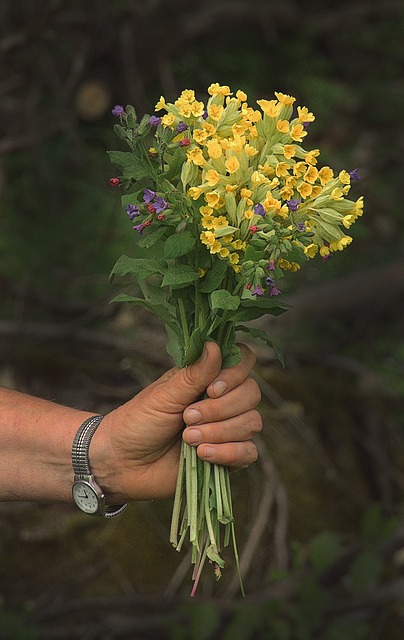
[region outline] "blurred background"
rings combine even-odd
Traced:
[[[321,148],[321,165],[359,170],[362,180],[353,187],[352,199],[365,195],[365,216],[352,227],[353,245],[324,263],[317,259],[282,282],[282,297],[294,307],[281,318],[262,321],[285,353],[284,369],[268,349],[255,346],[265,428],[257,442],[261,458],[252,468],[232,475],[238,537],[247,598],[240,598],[231,554],[220,583],[207,570],[197,599],[190,601],[190,556],[175,553],[168,542],[171,502],[133,504],[119,519],[107,523],[92,520],[69,505],[0,504],[0,639],[110,639],[341,640],[402,639],[404,627],[404,536],[403,517],[404,461],[404,230],[402,208],[404,129],[404,4],[399,0],[305,0],[206,0],[199,2],[156,0],[2,0],[0,10],[0,384],[83,409],[103,413],[125,401],[169,367],[163,328],[142,310],[108,304],[116,291],[108,282],[109,271],[121,253],[134,254],[133,231],[108,180],[115,174],[105,151],[122,147],[113,132],[113,104],[133,104],[139,113],[152,113],[159,95],[174,100],[183,88],[194,88],[202,100],[212,81],[248,92],[249,104],[280,91],[294,96],[317,116],[310,130],[310,148]]]

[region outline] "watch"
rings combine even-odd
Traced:
[[[72,496],[77,506],[85,513],[91,515],[95,515],[107,518],[114,517],[122,513],[126,509],[127,504],[116,506],[110,506],[105,504],[105,495],[92,474],[89,464],[89,450],[91,439],[104,416],[96,415],[86,420],[80,427],[77,432],[73,441],[72,450],[72,462],[74,474],[74,481],[72,489]]]

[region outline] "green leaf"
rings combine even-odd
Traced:
[[[213,291],[210,296],[210,302],[212,310],[218,309],[231,310],[235,310],[239,307],[240,303],[240,298],[237,296],[233,296],[228,290],[224,289],[218,289],[220,290]]]
[[[144,307],[156,315],[179,337],[181,336],[181,331],[176,319],[175,312],[175,308],[167,303],[163,305],[152,300],[146,300],[126,294],[120,294],[111,300],[111,303],[120,302],[127,302]]]
[[[201,354],[203,349],[204,341],[201,330],[198,328],[191,334],[189,343],[184,356],[184,360],[181,366],[187,366],[191,364],[196,361]]]
[[[254,327],[250,327],[242,325],[236,325],[236,331],[241,331],[249,333],[253,339],[262,341],[268,346],[273,349],[277,359],[280,361],[283,367],[285,366],[284,360],[284,356],[282,351],[279,347],[268,335],[265,331],[258,329]]]
[[[242,300],[239,309],[237,310],[232,318],[235,322],[253,320],[261,317],[267,314],[276,316],[280,315],[289,309],[291,306],[285,303],[281,303],[273,299],[264,298],[257,298],[257,301],[246,300]]]
[[[199,274],[191,267],[188,265],[172,265],[165,271],[162,283],[162,286],[170,286],[179,287],[184,286],[193,282],[199,278]]]
[[[214,232],[216,238],[220,238],[236,231],[238,231],[237,227],[227,225],[227,226],[216,229]]]
[[[122,170],[123,178],[125,179],[137,181],[149,176],[149,169],[144,160],[133,153],[129,152],[115,151],[108,151],[111,162],[117,166]]]
[[[227,368],[231,367],[239,363],[242,358],[242,354],[240,349],[237,345],[233,343],[233,344],[222,346],[222,367]]]
[[[167,230],[166,226],[159,226],[152,230],[147,232],[144,236],[139,239],[137,243],[140,247],[147,249],[151,247],[164,236]]]
[[[111,271],[110,278],[111,282],[115,275],[122,276],[129,275],[134,275],[139,280],[144,279],[150,275],[155,274],[161,274],[163,267],[162,261],[152,260],[140,258],[141,259],[136,259],[123,255],[118,260]]]
[[[210,293],[216,290],[221,285],[226,273],[228,267],[226,262],[222,260],[214,260],[211,268],[207,272],[201,282],[198,290],[202,293]]]
[[[207,603],[202,603],[188,609],[188,613],[190,620],[190,628],[188,638],[192,638],[192,640],[210,640],[220,634],[219,630],[221,621],[221,611],[219,606],[215,604],[206,602]]]
[[[196,238],[188,231],[180,233],[174,234],[166,239],[164,246],[164,258],[168,260],[169,259],[174,259],[186,255],[194,246],[196,242]]]
[[[178,175],[181,171],[185,158],[185,152],[180,146],[175,152],[171,159],[169,161],[169,165],[167,171],[163,175],[167,180],[171,180]]]

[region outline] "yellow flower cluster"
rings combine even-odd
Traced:
[[[240,270],[247,245],[254,236],[267,240],[267,253],[274,260],[282,259],[283,268],[295,269],[299,266],[279,254],[279,243],[271,249],[271,242],[274,237],[273,228],[281,226],[287,232],[297,228],[306,232],[306,242],[302,242],[294,235],[293,245],[300,247],[307,257],[312,258],[318,253],[323,257],[348,245],[353,239],[344,233],[364,210],[362,197],[355,202],[346,199],[353,175],[343,170],[337,176],[329,166],[318,167],[319,149],[306,150],[302,145],[307,133],[307,127],[316,117],[304,106],[298,106],[294,115],[295,98],[277,91],[273,100],[257,100],[258,110],[248,105],[247,96],[243,91],[231,92],[229,87],[214,83],[208,89],[209,98],[206,105],[196,99],[194,90],[185,90],[174,103],[167,103],[162,96],[156,105],[156,111],[166,110],[161,120],[163,127],[178,128],[179,134],[175,139],[180,142],[186,138],[186,160],[182,165],[181,182],[183,190],[197,205],[200,215],[200,240],[211,252],[228,261],[235,271]],[[307,239],[310,232],[310,244]]]

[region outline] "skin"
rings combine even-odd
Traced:
[[[256,407],[260,399],[258,384],[248,375],[256,360],[248,346],[240,345],[243,356],[239,365],[223,370],[220,349],[215,343],[206,343],[203,354],[198,361],[184,369],[173,368],[126,403],[107,414],[101,422],[93,437],[89,450],[90,466],[96,479],[106,494],[108,504],[118,504],[135,500],[166,498],[174,493],[181,439],[197,448],[197,454],[201,459],[242,469],[256,460],[258,452],[251,438],[262,429],[262,421]],[[73,480],[71,461],[71,447],[76,430],[91,414],[6,389],[0,389],[0,449],[2,453],[2,464],[0,468],[0,500],[18,500],[71,502],[71,488]]]

